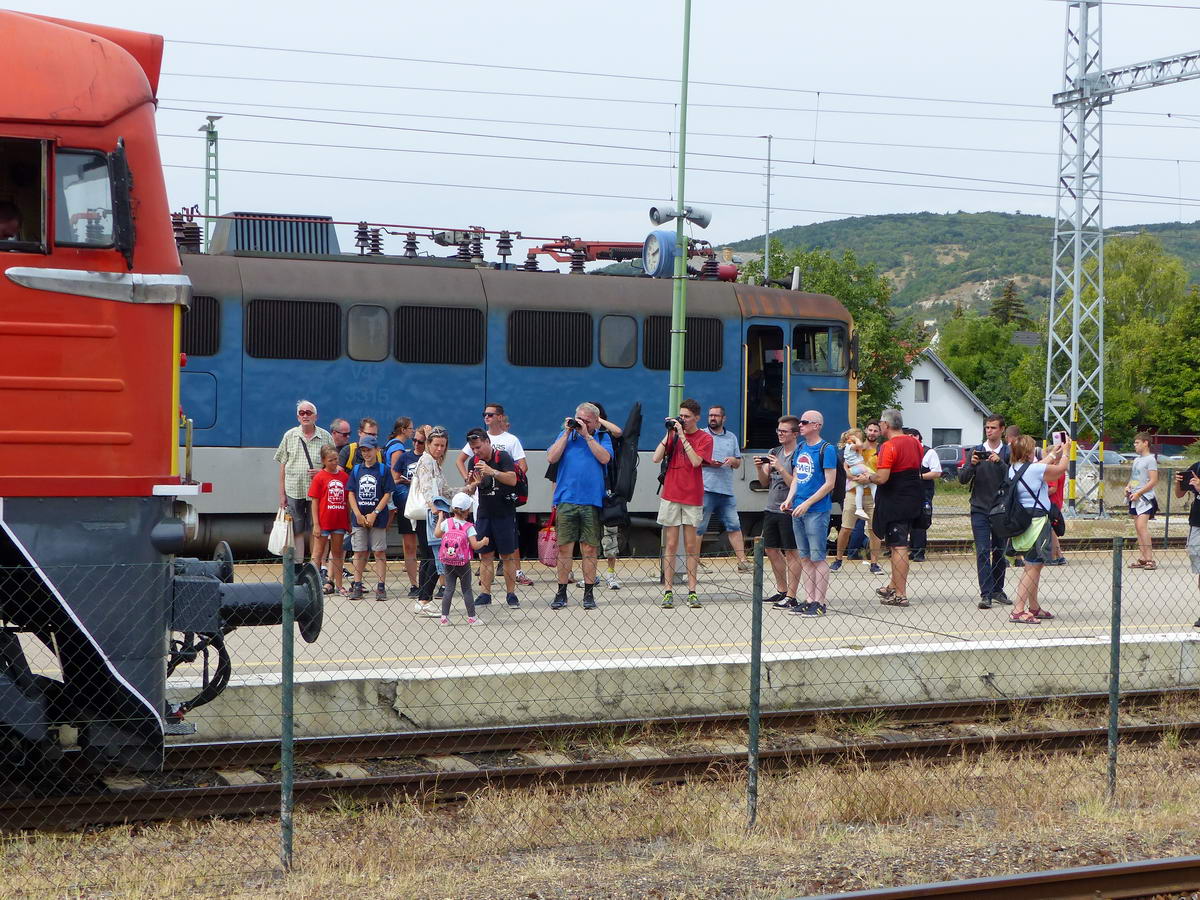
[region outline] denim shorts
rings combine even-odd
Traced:
[[[819,511],[811,510],[801,517],[792,517],[792,525],[797,549],[802,560],[806,558],[814,562],[826,561],[830,514],[828,509]]]
[[[741,531],[742,527],[737,512],[736,498],[732,495],[728,495],[705,491],[704,496],[703,518],[697,530],[699,534],[705,534],[712,519],[714,519],[721,524],[727,533]]]

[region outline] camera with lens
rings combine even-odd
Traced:
[[[566,419],[566,428],[573,430],[580,430],[581,424],[579,420],[573,417],[571,417]]]
[[[673,417],[669,417],[664,420],[664,426],[667,431],[672,431],[678,423],[680,424],[678,419]]]

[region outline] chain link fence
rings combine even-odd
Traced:
[[[122,890],[145,868],[126,857],[143,807],[131,806],[128,825],[116,826],[107,806],[123,795],[178,797],[179,816],[192,816],[201,790],[222,787],[224,799],[201,808],[219,815],[237,792],[256,791],[275,805],[283,782],[375,778],[434,769],[448,774],[645,754],[628,730],[629,720],[747,714],[756,612],[760,617],[758,692],[762,710],[859,707],[974,698],[986,700],[1108,691],[1114,588],[1121,598],[1121,691],[1200,685],[1200,656],[1193,624],[1200,625],[1200,593],[1185,550],[1155,538],[1153,566],[1141,565],[1132,541],[1115,550],[1112,538],[1063,542],[1061,565],[1036,567],[989,555],[986,590],[965,515],[951,539],[933,541],[923,561],[910,563],[906,607],[891,605],[884,591],[897,560],[847,560],[829,576],[824,609],[806,606],[805,581],[771,551],[746,567],[729,555],[700,558],[693,601],[682,561],[667,605],[660,558],[598,559],[595,587],[584,588],[584,560],[574,559],[569,585],[560,586],[554,570],[526,558],[519,577],[474,560],[475,623],[457,592],[443,621],[439,585],[426,609],[399,559],[388,560],[381,595],[369,570],[362,600],[329,588],[311,567],[287,571],[279,558],[204,565],[90,566],[61,571],[0,568],[4,673],[0,689],[7,800],[0,802],[0,893],[9,896]],[[165,885],[213,878],[180,849],[182,833],[227,842],[223,877],[272,878],[280,869],[280,831],[237,819],[225,827],[161,824]],[[494,729],[538,723],[597,723],[623,727],[574,742],[547,736],[534,748],[497,747]],[[852,743],[895,731],[885,714],[829,720],[817,738]],[[660,751],[718,746],[682,726],[644,739]],[[286,584],[292,581],[297,637],[290,652],[281,634]],[[312,741],[356,736],[353,752],[312,754]],[[296,819],[295,865],[302,868],[312,837]],[[278,748],[288,729],[296,740],[292,762]],[[47,841],[46,830],[68,835],[69,851]],[[762,747],[794,738],[764,729]],[[89,605],[68,611],[61,598],[86,596]],[[77,830],[92,812],[106,826]],[[412,736],[397,759],[395,735]],[[1013,619],[1021,608],[1042,618]]]

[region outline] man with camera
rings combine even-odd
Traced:
[[[584,579],[583,609],[596,609],[594,589],[597,578],[597,554],[602,541],[601,511],[605,493],[605,468],[612,457],[612,442],[606,433],[598,433],[600,412],[594,404],[583,403],[576,408],[574,416],[565,419],[562,433],[547,450],[547,462],[558,464],[553,502],[556,508],[557,562],[557,592],[550,609],[561,609],[567,605],[567,590],[575,544],[579,543]]]
[[[998,489],[1006,476],[1011,450],[1004,440],[1005,420],[1002,416],[994,415],[987,418],[984,425],[985,441],[973,448],[965,464],[959,470],[960,483],[970,485],[970,516],[977,563],[977,577],[980,594],[978,609],[990,609],[994,603],[1011,604],[1004,590],[1006,564],[1004,554],[1006,540],[992,532],[989,516]]]
[[[798,608],[799,603],[796,597],[800,576],[800,562],[790,513],[781,511],[781,504],[786,499],[793,477],[793,469],[800,426],[798,417],[787,415],[778,420],[776,432],[780,444],[766,455],[756,456],[754,460],[758,482],[767,486],[766,506],[763,515],[762,534],[764,550],[772,568],[776,583],[776,594],[762,599],[773,604],[774,609],[788,611]]]
[[[480,552],[480,593],[474,602],[476,606],[490,604],[496,554],[502,559],[507,607],[515,609],[521,607],[515,591],[518,560],[518,533],[515,502],[518,477],[516,463],[508,452],[493,445],[489,432],[480,426],[467,431],[468,446],[472,452],[469,462],[465,493],[477,495],[479,504],[475,522],[476,537],[480,540],[489,539],[486,549]]]
[[[665,476],[663,480],[657,521],[663,529],[664,551],[663,567],[665,588],[661,604],[664,609],[672,609],[675,560],[682,530],[685,551],[688,593],[687,604],[692,608],[702,607],[697,594],[697,573],[699,560],[700,538],[697,529],[703,516],[704,500],[704,483],[702,467],[717,465],[712,460],[713,437],[698,428],[701,407],[694,399],[682,400],[676,417],[665,419],[666,435],[654,451],[653,460],[656,464],[666,459]]]

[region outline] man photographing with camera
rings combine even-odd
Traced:
[[[576,408],[575,415],[564,420],[563,431],[547,451],[547,462],[559,463],[553,501],[556,508],[557,572],[557,592],[550,609],[561,609],[567,605],[567,588],[575,545],[579,543],[584,579],[583,609],[596,609],[594,591],[597,569],[597,554],[602,541],[601,511],[605,493],[605,467],[612,458],[612,442],[606,433],[597,434],[599,423],[599,410],[593,403],[583,403]]]
[[[663,530],[664,555],[663,566],[665,590],[660,606],[665,609],[674,608],[673,593],[675,560],[682,530],[685,551],[689,607],[697,608],[701,606],[697,593],[697,576],[700,546],[700,537],[697,530],[703,516],[704,494],[703,465],[716,466],[712,459],[713,437],[698,428],[701,410],[697,402],[690,398],[682,401],[676,417],[665,419],[666,435],[656,448],[653,457],[655,463],[667,460],[657,520]]]
[[[1000,416],[991,416],[986,419],[984,427],[985,441],[973,448],[965,464],[959,470],[959,483],[971,485],[970,516],[976,556],[978,585],[980,593],[979,609],[990,609],[993,603],[1011,604],[1004,591],[1006,563],[1004,556],[1005,540],[992,532],[988,516],[999,487],[1006,475],[1011,450],[1003,439],[1005,420]]]

